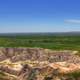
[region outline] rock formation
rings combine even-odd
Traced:
[[[80,68],[80,58],[79,56],[74,54],[74,51],[67,50],[65,51],[56,51],[47,49],[37,48],[0,48],[0,71],[4,73],[9,75],[10,76],[14,76],[15,80],[79,80],[80,78],[80,77],[75,78],[69,75],[68,77],[68,74],[72,74],[73,72],[77,72],[77,70],[79,74]],[[7,78],[5,79],[2,80],[12,80]]]

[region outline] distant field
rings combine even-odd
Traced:
[[[61,48],[63,50],[64,49],[79,50],[80,52],[80,36],[51,36],[53,35],[50,36],[46,35],[48,36],[40,35],[35,35],[37,36],[34,35],[30,36],[32,35],[28,36],[29,35],[25,36],[27,35],[23,36],[12,36],[14,37],[8,36],[0,36],[0,47],[39,47],[43,48],[56,49],[60,50]]]

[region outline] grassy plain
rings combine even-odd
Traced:
[[[50,35],[52,36],[48,35],[25,35],[23,36],[0,36],[0,47],[38,47],[51,49],[55,50],[53,49],[58,50],[79,50],[80,52],[80,36],[56,36]]]

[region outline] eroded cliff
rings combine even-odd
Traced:
[[[16,80],[79,80],[80,78],[80,77],[75,78],[70,75],[68,77],[68,74],[73,74],[71,73],[78,72],[79,74],[80,68],[80,57],[74,54],[78,52],[76,51],[72,51],[68,50],[64,51],[56,51],[47,49],[37,48],[0,48],[0,70],[1,72],[7,74],[5,75],[13,76],[12,79],[11,78],[9,79],[5,78],[5,79],[3,77],[3,80],[13,80],[13,79]]]

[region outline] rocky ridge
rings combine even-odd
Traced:
[[[56,51],[47,49],[39,48],[0,48],[0,71],[3,72],[7,73],[7,74],[15,76],[16,80],[79,80],[80,78],[80,77],[79,77],[75,79],[72,78],[74,77],[68,77],[67,74],[72,73],[76,71],[80,72],[80,57],[74,54],[78,52],[76,51],[67,50],[63,51]],[[6,79],[9,80],[14,80],[12,79]],[[5,80],[4,78],[3,80]],[[70,78],[72,79],[69,79]]]

